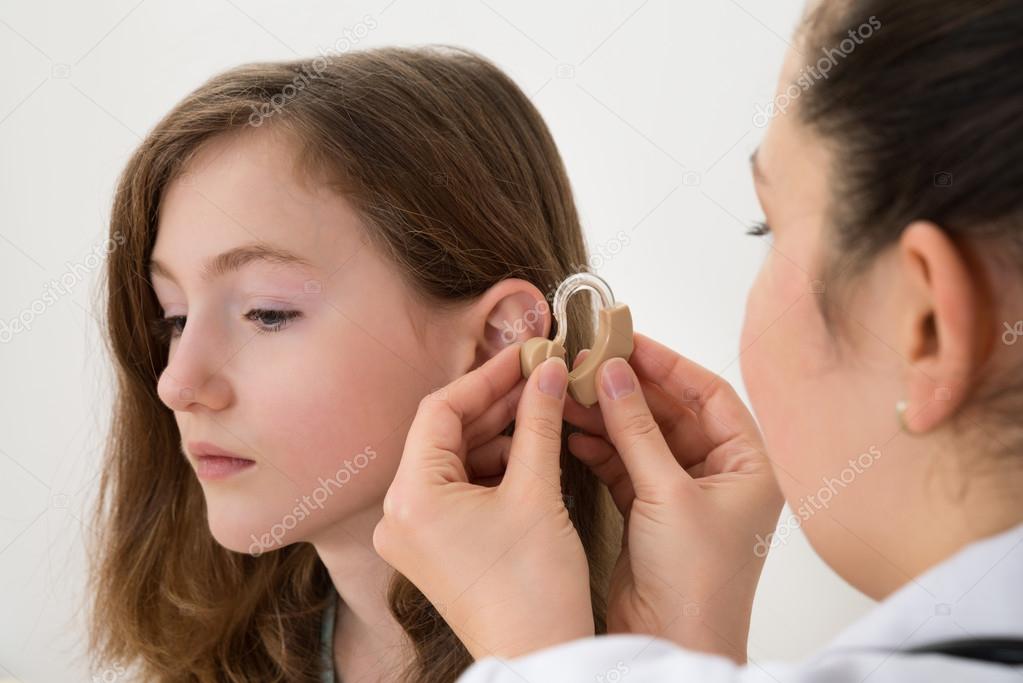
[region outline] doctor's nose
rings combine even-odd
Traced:
[[[194,410],[202,406],[212,410],[222,410],[229,406],[233,398],[232,388],[223,373],[225,361],[229,354],[219,353],[215,346],[206,343],[198,336],[189,336],[187,329],[178,339],[176,346],[170,356],[167,366],[160,376],[157,389],[161,401],[175,412]]]

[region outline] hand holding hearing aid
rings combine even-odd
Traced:
[[[422,400],[409,431],[399,468],[383,502],[384,514],[373,534],[374,548],[385,561],[412,581],[431,601],[475,658],[491,655],[509,658],[594,633],[587,558],[563,501],[560,483],[561,426],[569,372],[559,357],[542,364],[526,382],[522,378],[519,343],[503,350],[484,364]],[[508,453],[503,479],[495,486],[473,485],[468,472],[474,461],[502,461]],[[512,438],[500,434],[514,418],[516,428]]]
[[[774,530],[783,500],[773,476],[758,426],[732,387],[720,377],[643,335],[636,334],[629,362],[616,358],[603,361],[595,371],[598,408],[567,402],[565,420],[587,432],[569,437],[569,450],[608,486],[613,499],[626,523],[620,556],[612,575],[607,618],[609,631],[655,634],[689,648],[723,655],[744,663],[752,601],[766,554],[765,539]],[[592,358],[581,353],[576,362],[583,366]]]
[[[607,485],[626,522],[621,554],[612,576],[607,617],[609,631],[655,635],[691,648],[744,660],[752,600],[765,555],[756,550],[776,524],[782,501],[768,463],[759,429],[733,389],[724,380],[642,335],[633,334],[629,308],[615,303],[608,287],[593,275],[569,277],[555,295],[555,316],[559,324],[556,340],[537,339],[507,348],[477,369],[423,400],[410,429],[399,469],[384,499],[384,515],[372,538],[378,554],[421,588],[476,659],[486,655],[513,657],[594,633],[587,560],[561,496],[559,459],[562,417],[589,433],[570,438],[570,451]],[[563,362],[567,297],[585,287],[598,293],[602,304],[593,352],[578,357],[571,374]],[[469,475],[473,462],[503,462],[508,462],[499,485],[474,486]],[[500,434],[514,417],[516,428],[512,438]]]

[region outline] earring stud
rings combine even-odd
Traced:
[[[907,401],[905,399],[901,399],[896,402],[895,408],[898,422],[903,432],[912,433],[907,423],[905,414],[908,407]]]

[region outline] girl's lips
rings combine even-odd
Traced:
[[[195,458],[197,475],[203,479],[222,479],[247,469],[256,463],[251,460],[224,456],[208,455],[201,455]]]

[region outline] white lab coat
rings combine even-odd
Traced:
[[[664,640],[642,635],[611,635],[577,640],[506,661],[489,656],[476,662],[457,680],[462,683],[650,683],[657,681],[712,683],[844,682],[893,683],[948,681],[1023,683],[1023,668],[936,654],[901,654],[893,651],[946,640],[982,637],[1023,638],[1023,524],[973,543],[903,586],[850,626],[813,656],[801,662],[751,661],[742,667],[723,657],[686,650]]]

